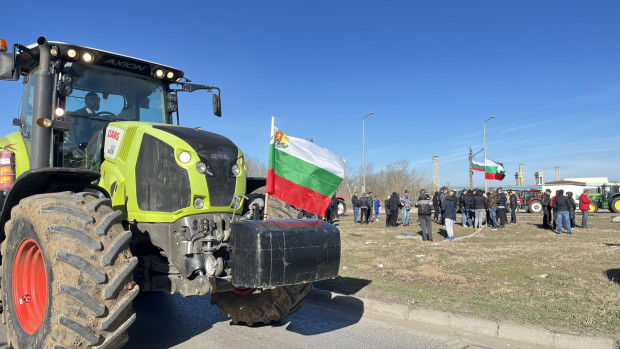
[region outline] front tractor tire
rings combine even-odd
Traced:
[[[135,320],[132,302],[139,292],[139,288],[131,278],[138,259],[132,256],[128,246],[132,234],[122,228],[120,211],[112,210],[110,200],[91,193],[76,193],[64,192],[35,195],[22,200],[11,212],[11,218],[6,225],[6,238],[1,247],[2,259],[1,297],[4,310],[1,317],[7,326],[7,340],[15,348],[119,348],[128,340],[127,329]]]
[[[599,207],[597,203],[593,201],[591,201],[589,205],[588,213],[596,213],[598,211]]]
[[[277,287],[276,288],[260,290],[256,289],[247,289],[216,293],[211,295],[211,303],[218,306],[223,317],[227,316],[231,318],[233,324],[243,323],[249,326],[257,324],[266,324],[280,320],[292,314],[301,308],[305,299],[312,289],[311,283]]]

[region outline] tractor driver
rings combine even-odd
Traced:
[[[94,115],[99,110],[100,104],[100,97],[94,92],[88,92],[85,97],[85,106],[82,108],[75,111],[74,113],[81,116],[85,116]]]

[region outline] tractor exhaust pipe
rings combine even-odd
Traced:
[[[51,141],[51,129],[39,126],[36,121],[41,118],[46,118],[51,119],[52,108],[53,82],[53,76],[50,72],[50,47],[45,37],[40,37],[36,40],[39,47],[39,65],[38,69],[34,74],[34,90],[32,122],[30,169],[36,169],[50,167]]]

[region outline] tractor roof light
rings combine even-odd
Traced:
[[[67,56],[70,58],[76,58],[77,56],[77,51],[74,49],[69,49],[67,52]]]
[[[6,52],[8,49],[8,45],[5,39],[0,39],[0,52]]]
[[[165,73],[163,69],[156,69],[155,74],[156,77],[160,79],[164,77]]]
[[[60,51],[59,52],[59,47],[57,46],[52,46],[50,50],[51,55],[55,57],[57,57],[58,56]]]
[[[167,73],[166,76],[167,79],[171,79],[171,81],[174,77],[174,73],[170,71],[170,72]]]
[[[83,52],[82,58],[85,63],[92,63],[94,59],[94,55],[89,52],[85,52],[84,54]]]

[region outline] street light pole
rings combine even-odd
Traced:
[[[486,165],[487,157],[486,138],[486,122],[496,117],[494,114],[493,116],[487,119],[483,122],[483,128],[484,156],[485,176],[485,196],[488,190],[488,179],[486,179],[486,169],[487,163]]]
[[[364,193],[366,192],[365,183],[365,119],[371,115],[375,114],[372,112],[368,114],[362,119],[363,123],[363,130],[362,134],[363,146],[363,178],[362,189],[362,193]]]

